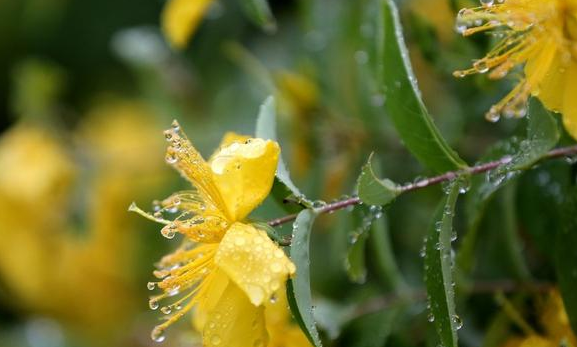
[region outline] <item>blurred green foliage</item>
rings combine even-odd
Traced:
[[[98,234],[93,197],[103,195],[102,210],[115,210],[105,215],[109,234],[125,236],[103,240],[104,247],[117,241],[128,258],[113,262],[112,251],[70,258],[68,267],[56,264],[47,277],[56,277],[61,270],[82,269],[73,262],[82,257],[104,264],[122,280],[102,289],[105,297],[78,295],[78,299],[57,301],[52,292],[41,293],[44,301],[21,296],[7,271],[0,273],[0,346],[147,346],[155,315],[147,311],[145,286],[157,258],[177,244],[161,238],[155,226],[123,211],[133,199],[142,205],[186,186],[174,173],[164,172],[162,149],[162,127],[176,117],[203,155],[215,147],[226,130],[253,135],[260,104],[272,94],[277,101],[276,131],[291,178],[310,200],[332,201],[356,195],[357,179],[371,152],[378,176],[406,184],[439,171],[437,167],[421,163],[410,154],[411,144],[398,135],[395,123],[404,123],[405,133],[411,133],[411,121],[386,103],[404,101],[408,94],[416,105],[426,105],[440,149],[454,149],[469,165],[517,153],[529,121],[505,119],[495,124],[485,122],[483,114],[509,87],[510,81],[490,82],[479,76],[457,81],[450,74],[487,49],[492,38],[466,40],[453,33],[452,19],[461,6],[470,6],[473,1],[407,0],[398,2],[406,45],[420,92],[398,95],[383,91],[381,77],[399,61],[383,69],[381,0],[269,1],[277,30],[265,32],[246,17],[244,1],[224,0],[214,2],[187,49],[177,53],[168,47],[158,27],[163,1],[59,0],[3,0],[0,4],[0,148],[7,148],[14,129],[43,129],[75,168],[74,180],[63,174],[65,202],[58,206],[52,199],[28,205],[1,190],[0,199],[21,220],[38,219],[36,225],[18,224],[3,214],[0,224],[4,252],[24,252],[22,259],[33,258],[38,246],[49,260],[55,252],[44,250],[43,242],[55,238],[72,247]],[[525,332],[515,320],[510,308],[535,327],[541,318],[539,303],[560,278],[561,292],[574,302],[575,264],[563,264],[556,252],[574,256],[567,240],[575,240],[574,217],[575,161],[558,159],[545,163],[530,171],[501,177],[493,172],[471,178],[469,192],[457,202],[452,223],[459,236],[453,245],[456,251],[456,309],[465,325],[458,335],[460,345],[496,347]],[[429,323],[421,252],[436,249],[431,240],[425,250],[423,240],[435,224],[434,213],[445,192],[437,187],[429,187],[401,196],[381,210],[342,211],[318,217],[310,233],[310,284],[320,338],[327,346],[437,346],[434,324]],[[301,208],[279,202],[289,194],[281,189],[276,199],[272,196],[252,216],[263,222]],[[123,318],[95,311],[91,326],[78,326],[83,304],[114,306],[119,301],[130,302]],[[525,280],[529,290],[507,290],[511,307],[494,298],[491,290],[476,292],[477,281],[512,284]],[[193,346],[199,342],[186,321],[168,337],[166,345]],[[95,280],[108,284],[109,276],[89,278],[81,270],[74,288],[71,280],[56,281],[50,290],[69,287],[80,293]],[[0,170],[48,172],[56,160],[29,168],[25,160]],[[23,264],[30,274],[48,272],[37,265]],[[27,233],[34,235],[45,228],[47,235],[18,238],[12,234]],[[277,228],[281,236],[292,233],[290,224]],[[45,184],[46,176],[37,174],[30,183]],[[7,187],[17,182],[9,175],[0,179]],[[376,222],[366,228],[361,225],[369,215]],[[306,294],[309,282],[294,285]],[[566,134],[561,134],[561,144],[573,143]],[[130,112],[132,122],[117,121]],[[36,142],[31,151],[47,150]],[[456,168],[463,164],[449,154]],[[48,182],[60,188],[60,178]],[[8,256],[1,261],[11,269]],[[545,143],[542,153],[555,144]],[[138,128],[140,120],[151,127]],[[443,226],[445,238],[451,227]]]

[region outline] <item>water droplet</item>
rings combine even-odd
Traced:
[[[176,231],[177,230],[174,224],[164,226],[161,230],[161,233],[165,238],[170,239],[174,238]]]
[[[369,59],[369,56],[367,52],[360,50],[355,52],[354,57],[357,63],[361,65],[367,63]]]
[[[454,228],[451,234],[451,240],[450,238],[451,242],[452,242],[456,241],[458,236],[457,237],[457,233],[455,229]]]
[[[158,309],[159,305],[156,299],[150,299],[149,302],[149,306],[151,310],[155,310]]]
[[[271,304],[275,304],[278,300],[277,296],[275,296],[277,295],[273,293],[270,298],[270,302]]]
[[[488,70],[489,72],[489,67],[486,61],[484,60],[477,60],[473,65],[473,66],[477,72],[482,73],[486,73]]]
[[[165,340],[164,329],[163,329],[159,327],[156,327],[152,330],[151,335],[151,339],[156,342],[162,342]]]
[[[218,335],[213,335],[210,339],[210,343],[215,346],[220,345],[221,341],[222,343],[220,336]]]
[[[171,141],[173,138],[173,132],[170,130],[165,130],[164,132],[165,138],[167,141]]]
[[[495,122],[499,121],[500,117],[500,113],[499,109],[494,106],[485,114],[485,117],[487,121],[495,123]]]
[[[176,132],[180,131],[180,125],[177,120],[173,120],[172,124],[171,122],[171,127],[174,132]]]
[[[453,315],[452,320],[455,326],[456,331],[457,330],[459,330],[463,327],[463,323],[461,319],[458,315]]]
[[[155,289],[156,287],[156,283],[154,282],[148,282],[147,285],[147,289],[151,291]]]
[[[428,323],[429,322],[431,323],[434,322],[435,318],[432,312],[429,312],[427,316]]]
[[[171,152],[168,152],[165,157],[165,161],[169,164],[175,164],[178,160],[178,158],[175,153]]]
[[[480,0],[481,5],[486,8],[490,8],[491,7],[494,5],[494,0]]]
[[[325,202],[321,200],[317,200],[315,201],[314,201],[312,205],[314,209],[315,208],[321,208],[325,206],[326,206],[326,202]]]
[[[163,314],[167,315],[171,313],[172,311],[171,307],[169,306],[164,306],[160,309]]]

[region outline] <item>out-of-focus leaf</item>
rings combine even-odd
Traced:
[[[354,314],[356,307],[355,305],[347,304],[342,304],[342,303],[319,298],[315,303],[315,309],[313,313],[318,326],[323,330],[330,339],[335,339],[339,336],[344,325],[348,323],[352,314]]]
[[[397,264],[391,243],[386,213],[383,213],[383,217],[379,220],[373,222],[369,238],[369,247],[372,261],[370,265],[372,266],[377,277],[381,280],[395,292],[400,292],[407,288],[407,286]]]
[[[441,344],[447,347],[457,347],[457,331],[462,324],[455,310],[455,295],[453,285],[453,263],[451,253],[451,240],[453,232],[453,217],[456,203],[461,187],[461,182],[455,180],[447,189],[448,193],[436,212],[435,223],[431,226],[427,237],[425,263],[425,280],[430,308],[430,317],[436,328]]]
[[[394,307],[388,309],[364,315],[353,320],[345,330],[342,336],[339,340],[339,346],[356,347],[384,347],[393,329],[394,324],[400,313],[401,309],[398,307]]]
[[[524,232],[531,237],[531,243],[547,261],[550,264],[554,263],[556,236],[564,222],[557,215],[562,209],[564,194],[569,191],[570,166],[564,161],[557,160],[544,162],[534,169],[525,173],[519,178],[516,201],[518,218],[520,226]]]
[[[310,282],[310,259],[309,255],[310,247],[310,236],[313,223],[316,216],[315,212],[310,209],[305,209],[299,213],[293,225],[293,232],[292,241],[290,249],[290,257],[297,267],[296,276],[287,282],[287,294],[289,305],[294,316],[301,328],[312,344],[316,347],[321,347],[322,345],[313,315],[312,298]]]
[[[576,249],[577,241],[577,187],[573,187],[567,194],[562,217],[563,225],[557,235],[555,252],[556,256],[555,266],[560,290],[568,317],[573,331],[577,333],[577,289],[577,257],[577,253]]]
[[[457,257],[457,263],[459,270],[467,272],[471,270],[474,260],[474,251],[479,225],[484,215],[485,207],[495,192],[520,174],[519,170],[530,168],[550,150],[555,146],[559,138],[559,134],[556,121],[550,113],[541,104],[534,97],[530,103],[527,138],[519,142],[516,138],[498,144],[491,148],[481,161],[486,162],[503,158],[507,156],[511,157],[510,162],[484,176],[479,174],[471,178],[471,188],[468,196],[466,208],[469,221],[468,231],[462,243],[460,251]]]
[[[389,179],[380,179],[376,177],[372,167],[372,154],[367,162],[363,167],[362,171],[358,179],[357,188],[359,197],[363,203],[370,205],[386,205],[392,202],[401,192],[401,191],[398,185]]]
[[[349,242],[350,246],[347,253],[347,257],[345,260],[345,268],[350,280],[357,283],[364,283],[366,279],[367,271],[365,260],[366,242],[369,237],[372,225],[375,220],[382,217],[382,208],[379,206],[369,206],[371,207],[358,208],[354,210],[355,217],[356,229],[351,232],[349,236]]]
[[[257,25],[261,27],[265,31],[270,33],[276,31],[276,22],[269,5],[267,0],[242,0],[243,6],[248,17]]]
[[[382,0],[383,24],[381,28],[383,41],[380,57],[383,65],[382,76],[378,76],[386,99],[385,104],[388,113],[404,144],[421,163],[437,173],[465,168],[467,166],[450,147],[443,138],[426,109],[421,98],[416,79],[413,73],[407,50],[405,45],[398,12],[396,6],[392,0]]]
[[[257,138],[268,139],[278,141],[276,129],[276,105],[274,97],[269,96],[261,106],[257,119],[255,135]],[[313,204],[304,196],[292,181],[285,163],[281,156],[279,159],[276,173],[276,177],[290,192],[295,198],[297,203],[310,208]]]
[[[558,129],[557,122],[553,116],[536,98],[532,98],[529,107],[528,122],[527,137],[520,145],[520,151],[514,155],[511,161],[507,166],[503,167],[503,170],[518,170],[527,169],[534,165],[539,160],[550,150],[557,144],[560,134]]]
[[[456,257],[456,264],[459,271],[466,273],[470,271],[474,265],[474,254],[479,228],[487,206],[489,202],[497,191],[513,179],[518,176],[519,171],[501,172],[493,171],[483,175],[474,175],[470,177],[470,188],[465,200],[465,208],[468,222],[467,225],[467,231],[461,243],[459,252]],[[488,150],[486,154],[482,157],[481,162],[487,162],[512,155],[519,150],[519,141],[515,138],[508,141],[499,142]]]

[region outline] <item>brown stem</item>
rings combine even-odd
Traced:
[[[461,170],[455,171],[450,171],[440,175],[420,180],[416,182],[407,184],[400,187],[401,193],[417,190],[452,180],[462,175],[483,173],[497,168],[510,162],[512,158],[511,156],[506,156],[501,159],[481,164]],[[358,197],[354,197],[331,203],[314,210],[319,214],[329,213],[351,206],[362,203]],[[557,158],[565,156],[572,156],[577,155],[577,145],[553,149],[543,156],[542,160]],[[275,227],[295,220],[298,214],[292,214],[268,221],[268,226]]]

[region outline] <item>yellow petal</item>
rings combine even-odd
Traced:
[[[193,316],[193,325],[197,331],[202,332],[210,313],[216,307],[229,283],[229,279],[223,271],[216,270],[212,278],[211,276],[211,283],[209,284],[209,288],[204,296],[198,298],[198,303]]]
[[[265,316],[267,329],[270,339],[268,347],[312,347],[309,341],[302,331],[299,326],[292,322],[285,289],[283,287],[275,293],[276,300],[267,302],[265,305]]]
[[[245,347],[249,346],[260,347],[264,347],[268,345],[268,337],[265,326],[264,315],[264,307],[252,305],[243,291],[238,288],[234,283],[230,282],[216,305],[209,315],[203,331],[203,346],[210,346],[235,347]]]
[[[544,40],[543,49],[532,59],[527,62],[524,69],[527,80],[535,84],[532,91],[533,95],[537,96],[547,109],[557,112],[561,109],[563,100],[563,90],[565,79],[563,66],[562,66],[560,54],[552,40]]]
[[[536,335],[532,335],[523,340],[523,341],[520,345],[520,347],[553,347],[557,346],[557,344],[550,340],[540,336]]]
[[[255,306],[261,305],[283,286],[288,276],[294,274],[295,266],[278,246],[270,240],[265,232],[243,223],[235,223],[229,229],[222,240],[215,256],[215,262],[244,292]]]
[[[573,138],[577,140],[577,63],[573,62],[568,67],[565,74],[565,79],[564,99],[562,111],[563,117],[563,123],[566,130]]]
[[[220,151],[220,150],[233,144],[233,143],[237,143],[241,144],[246,142],[246,141],[250,139],[250,136],[249,136],[238,134],[234,132],[226,132],[221,141],[218,147],[213,153],[208,162],[212,162],[214,158]]]
[[[163,31],[172,46],[180,49],[184,48],[193,34],[212,1],[213,0],[170,0],[165,6],[161,17]]]
[[[272,186],[280,151],[278,144],[274,141],[258,139],[251,139],[243,143],[236,142],[221,149],[212,159],[210,163],[213,175],[213,180],[217,187],[230,215],[235,222],[243,219],[266,198]]]

